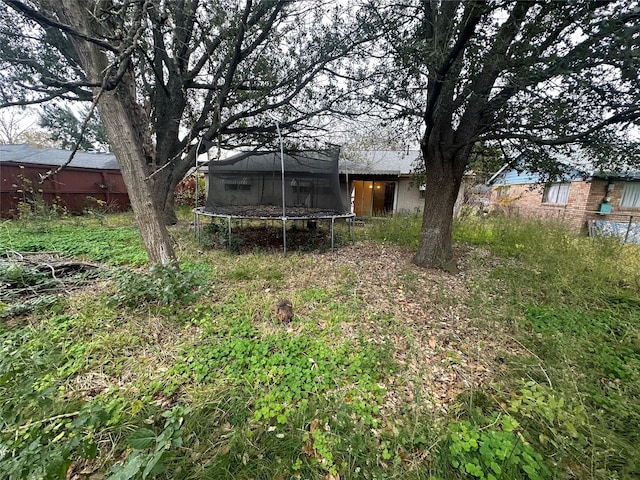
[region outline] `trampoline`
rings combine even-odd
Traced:
[[[227,219],[228,237],[232,237],[232,220],[278,220],[282,222],[283,240],[283,252],[287,252],[286,226],[288,221],[302,220],[313,221],[321,220],[330,222],[331,238],[331,250],[335,245],[335,222],[339,219],[352,219],[356,216],[345,209],[340,189],[338,170],[339,149],[322,151],[266,152],[243,153],[221,161],[213,160],[208,163],[208,188],[206,206],[194,208],[194,218],[197,235],[200,241],[201,217]]]

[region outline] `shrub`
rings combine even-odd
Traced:
[[[201,292],[198,286],[198,282],[194,273],[186,270],[182,270],[175,266],[153,265],[147,274],[125,269],[117,271],[115,277],[118,292],[111,297],[111,303],[116,305],[125,306],[129,308],[138,308],[146,306],[176,306],[188,304],[194,301]]]
[[[174,193],[175,205],[178,207],[186,207],[193,208],[196,204],[196,178],[193,176],[189,176],[181,181],[177,186]],[[206,197],[206,192],[205,190],[206,186],[204,177],[198,177],[197,181],[198,191],[198,199],[197,204],[201,206],[204,204]]]

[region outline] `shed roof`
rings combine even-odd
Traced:
[[[341,155],[339,167],[340,173],[347,173],[350,175],[394,175],[399,176],[412,174],[417,160],[421,152],[418,150],[377,150],[363,151],[365,150]]]
[[[8,144],[6,145],[0,145],[0,162],[12,162],[12,163],[55,166],[60,166],[65,164],[69,158],[71,151],[53,148],[39,148],[23,144]],[[84,152],[78,151],[69,165],[70,167],[105,170],[119,170],[119,166],[116,159],[115,155],[111,153],[100,153]]]

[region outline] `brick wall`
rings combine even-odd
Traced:
[[[580,181],[571,183],[567,205],[548,204],[542,202],[544,188],[540,185],[511,185],[507,187],[498,186],[494,187],[491,196],[490,210],[519,216],[542,218],[559,221],[576,231],[586,231],[588,220],[597,219],[605,219],[615,221],[629,221],[629,216],[633,216],[635,220],[640,219],[640,209],[621,209],[620,203],[625,182],[619,181],[613,183],[613,189],[610,193],[612,213],[605,216],[598,214],[600,206],[607,192],[608,180],[594,180],[589,182]]]
[[[494,187],[491,197],[491,210],[502,212],[507,214],[533,218],[542,218],[563,223],[576,231],[581,231],[586,228],[585,211],[590,203],[595,201],[591,191],[591,183],[585,182],[571,182],[567,204],[559,204],[543,203],[544,185],[512,185],[508,187]],[[596,201],[599,203],[603,195]]]
[[[623,221],[629,221],[632,215],[634,221],[640,220],[640,208],[633,209],[629,208],[622,208],[620,205],[625,182],[621,181],[612,182],[614,188],[609,193],[611,208],[611,214],[606,215],[602,215],[598,213],[600,205],[607,194],[607,187],[609,182],[605,180],[595,180],[591,182],[591,188],[585,210],[585,221],[597,219],[600,220]]]
[[[612,208],[612,212],[616,214],[623,215],[632,215],[635,217],[640,217],[640,208],[624,208],[620,207],[621,200],[625,182],[617,181],[613,183],[613,189],[610,193]],[[603,185],[603,190],[606,191],[607,181],[600,181]]]

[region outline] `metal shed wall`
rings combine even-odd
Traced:
[[[112,211],[121,211],[130,208],[130,203],[125,184],[119,170],[79,168],[69,166],[41,185],[37,185],[40,177],[56,167],[55,166],[29,163],[25,164],[14,162],[0,162],[0,217],[10,217],[15,215],[20,202],[25,200],[33,192],[38,192],[47,204],[55,203],[65,207],[69,212],[80,213],[89,208],[94,208],[99,205],[99,201],[104,202],[104,207]]]

